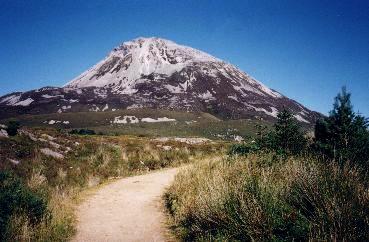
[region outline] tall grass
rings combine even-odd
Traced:
[[[333,164],[323,165],[309,158],[290,158],[275,160],[271,154],[259,154],[246,157],[224,158],[220,161],[211,161],[195,165],[177,175],[174,183],[167,191],[165,195],[166,204],[172,219],[173,227],[180,238],[186,241],[230,240],[247,241],[289,241],[293,240],[304,241],[312,240],[355,241],[369,241],[369,196],[367,183],[354,168],[346,167],[342,169]]]
[[[33,225],[28,218],[22,215],[16,215],[12,217],[6,236],[6,241],[67,241],[71,238],[75,231],[74,224],[75,220],[74,213],[74,208],[75,204],[70,196],[66,196],[56,192],[55,192],[50,195],[48,203],[49,213],[42,219],[40,223]]]

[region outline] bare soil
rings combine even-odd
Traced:
[[[174,179],[175,174],[178,172],[179,168],[171,168],[162,170],[144,175],[124,178],[104,186],[82,203],[79,207],[77,213],[77,232],[72,241],[168,241],[169,239],[165,224],[165,217],[163,209],[161,197],[165,189]]]

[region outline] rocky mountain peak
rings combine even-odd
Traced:
[[[207,112],[222,118],[233,119],[247,118],[252,119],[257,118],[275,120],[277,113],[284,108],[290,109],[299,121],[312,124],[319,115],[309,110],[300,104],[271,89],[231,64],[225,62],[202,51],[175,43],[169,40],[153,37],[151,38],[139,38],[125,42],[112,50],[105,58],[60,89],[39,90],[23,93],[10,94],[0,98],[0,106],[6,107],[4,114],[10,109],[15,112],[37,112],[42,113],[43,108],[39,106],[59,104],[47,109],[57,112],[71,112],[75,110],[97,110],[95,106],[102,110],[107,108],[118,109],[145,108]],[[59,108],[61,102],[66,108]]]

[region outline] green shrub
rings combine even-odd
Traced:
[[[250,151],[250,147],[249,147],[244,144],[235,144],[231,145],[228,151],[228,154],[231,155],[247,155]]]
[[[17,135],[19,127],[20,127],[20,123],[19,122],[14,120],[10,120],[7,125],[7,126],[6,130],[9,136],[13,136]]]
[[[250,152],[254,152],[259,150],[259,148],[257,144],[253,143],[249,144],[243,143],[239,143],[237,144],[233,144],[229,147],[228,151],[228,155],[241,155],[245,156],[249,154]]]
[[[44,199],[39,196],[26,187],[20,180],[10,173],[6,172],[0,171],[0,240],[5,240],[10,220],[13,216],[26,216],[29,220],[32,225],[34,225],[40,222],[42,218],[46,215],[47,211],[47,205]]]
[[[87,129],[74,129],[70,131],[70,134],[87,135],[94,135],[97,133],[93,130]]]

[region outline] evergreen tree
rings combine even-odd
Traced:
[[[338,162],[342,164],[348,161],[359,163],[362,165],[367,164],[369,159],[369,141],[368,120],[361,116],[354,113],[351,103],[351,94],[347,92],[345,87],[343,87],[341,92],[335,97],[335,101],[333,106],[333,110],[329,113],[329,117],[325,118],[322,120],[318,120],[315,126],[315,134],[316,146],[321,153],[326,157]]]
[[[274,130],[270,131],[266,134],[263,134],[264,129],[259,132],[256,140],[257,144],[260,149],[268,149],[273,150],[279,153],[284,154],[297,155],[302,153],[305,149],[307,141],[306,140],[298,122],[292,114],[287,110],[285,109],[278,113],[277,117],[277,121],[274,126]]]
[[[301,130],[298,122],[292,114],[292,113],[285,109],[279,112],[277,116],[278,120],[274,126],[275,129],[273,142],[276,149],[279,149],[284,152],[288,154],[295,154],[293,155],[299,154],[303,151],[306,145],[306,139],[304,138],[304,134]]]
[[[352,161],[365,168],[369,168],[369,129],[368,131],[369,124],[368,119],[360,115],[356,115],[351,126],[349,143],[347,149],[347,159]]]

